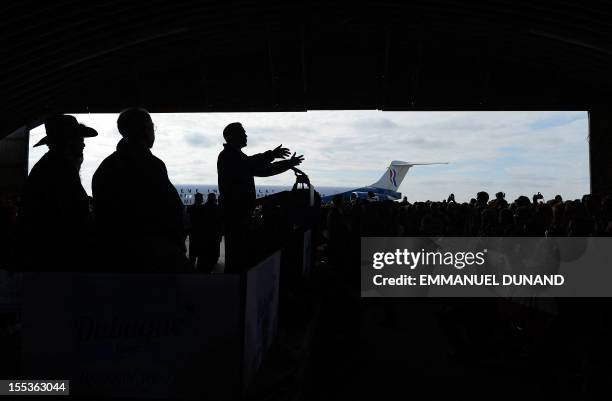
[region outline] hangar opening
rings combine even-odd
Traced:
[[[373,184],[393,160],[406,160],[412,162],[446,162],[450,164],[411,169],[397,190],[410,201],[444,200],[453,192],[457,201],[467,202],[482,190],[492,195],[502,191],[510,201],[522,195],[530,197],[540,191],[548,200],[559,194],[567,199],[578,199],[589,192],[588,149],[588,114],[582,111],[431,112],[389,112],[361,110],[345,111],[322,111],[265,113],[157,113],[152,115],[156,128],[156,140],[152,152],[166,162],[171,181],[175,184],[211,189],[217,186],[217,157],[223,146],[222,130],[228,124],[235,121],[242,122],[250,139],[244,153],[255,154],[282,144],[306,157],[301,169],[310,176],[312,184],[324,195]],[[78,120],[98,130],[99,136],[86,141],[81,177],[86,191],[91,195],[91,179],[100,162],[114,150],[121,136],[117,130],[115,114],[75,114]],[[273,178],[256,178],[256,184],[264,193],[291,188],[294,174],[288,172]],[[43,146],[30,149],[28,161],[30,169],[48,149]],[[30,147],[44,136],[44,125],[30,131]],[[125,194],[136,201],[143,194]]]

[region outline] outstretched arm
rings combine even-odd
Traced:
[[[268,164],[261,166],[254,171],[254,175],[260,177],[266,177],[276,175],[282,173],[286,171],[292,167],[299,165],[303,160],[303,155],[297,156],[295,152],[290,159]]]
[[[250,156],[248,157],[248,161],[251,171],[255,172],[266,168],[274,159],[279,158],[285,159],[290,153],[287,148],[283,148],[282,144],[272,150]]]

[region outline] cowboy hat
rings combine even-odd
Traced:
[[[47,119],[44,124],[45,124],[46,135],[32,147],[35,147],[46,144],[66,141],[73,138],[84,137],[94,137],[98,135],[97,131],[78,122],[74,116],[66,115],[56,115]]]

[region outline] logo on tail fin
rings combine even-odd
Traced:
[[[395,169],[391,168],[390,167],[389,174],[389,178],[391,183],[396,187],[397,187],[396,179],[397,173]]]

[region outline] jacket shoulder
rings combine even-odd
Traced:
[[[118,157],[117,152],[113,152],[113,153],[105,158],[100,164],[94,173],[94,178],[99,175],[104,174],[111,169],[112,169],[117,165],[118,161]]]
[[[159,158],[156,156],[152,154],[151,155],[151,160],[158,168],[162,168],[165,170],[166,170],[166,166],[164,162]]]

